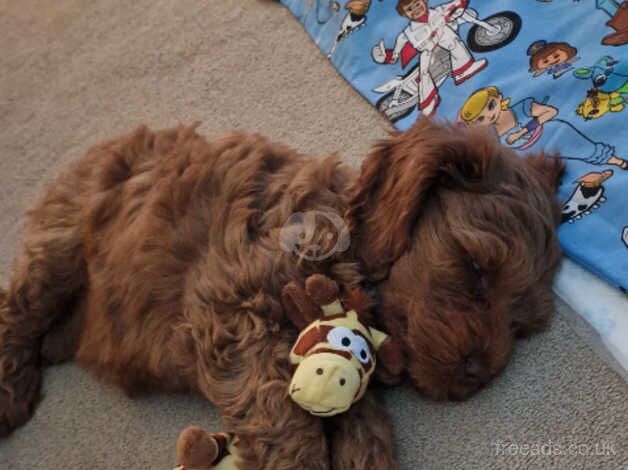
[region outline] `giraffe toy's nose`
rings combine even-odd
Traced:
[[[361,387],[360,373],[352,362],[340,356],[330,353],[319,353],[305,359],[298,365],[289,388],[291,398],[300,406],[313,414],[321,416],[330,416],[345,411],[351,406]]]

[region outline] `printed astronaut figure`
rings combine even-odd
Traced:
[[[487,60],[483,59],[476,61],[458,35],[456,21],[464,12],[470,0],[456,0],[428,9],[428,0],[399,0],[397,6],[399,14],[409,19],[411,23],[397,36],[395,45],[393,49],[384,49],[375,47],[372,54],[375,62],[383,64],[396,63],[401,56],[403,67],[419,53],[420,57],[419,61],[420,73],[418,80],[419,96],[419,110],[425,115],[433,115],[440,102],[438,90],[430,73],[434,51],[439,46],[448,52],[451,60],[451,75],[456,85],[459,85],[487,66]]]

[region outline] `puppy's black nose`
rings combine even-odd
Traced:
[[[488,365],[485,359],[478,355],[470,355],[465,359],[463,369],[465,380],[481,384],[486,383],[490,377]]]

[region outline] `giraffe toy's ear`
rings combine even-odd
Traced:
[[[377,367],[375,371],[375,376],[379,382],[391,385],[398,383],[400,381],[401,375],[405,367],[404,356],[401,347],[398,342],[394,341],[392,337],[371,328],[371,333],[375,343],[375,347],[377,351]]]
[[[380,346],[390,337],[387,334],[381,331],[371,327],[369,327],[369,332],[373,340],[373,345],[376,351],[380,350]]]

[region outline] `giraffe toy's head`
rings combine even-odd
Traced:
[[[376,354],[386,342],[387,357],[400,364],[392,366],[393,370],[401,366],[401,354],[386,334],[368,326],[361,321],[356,310],[344,309],[336,283],[324,276],[317,274],[308,278],[304,289],[293,283],[287,285],[281,294],[287,315],[301,331],[290,353],[290,360],[295,369],[289,388],[289,394],[296,403],[313,415],[326,417],[342,413],[363,396],[376,366]]]

